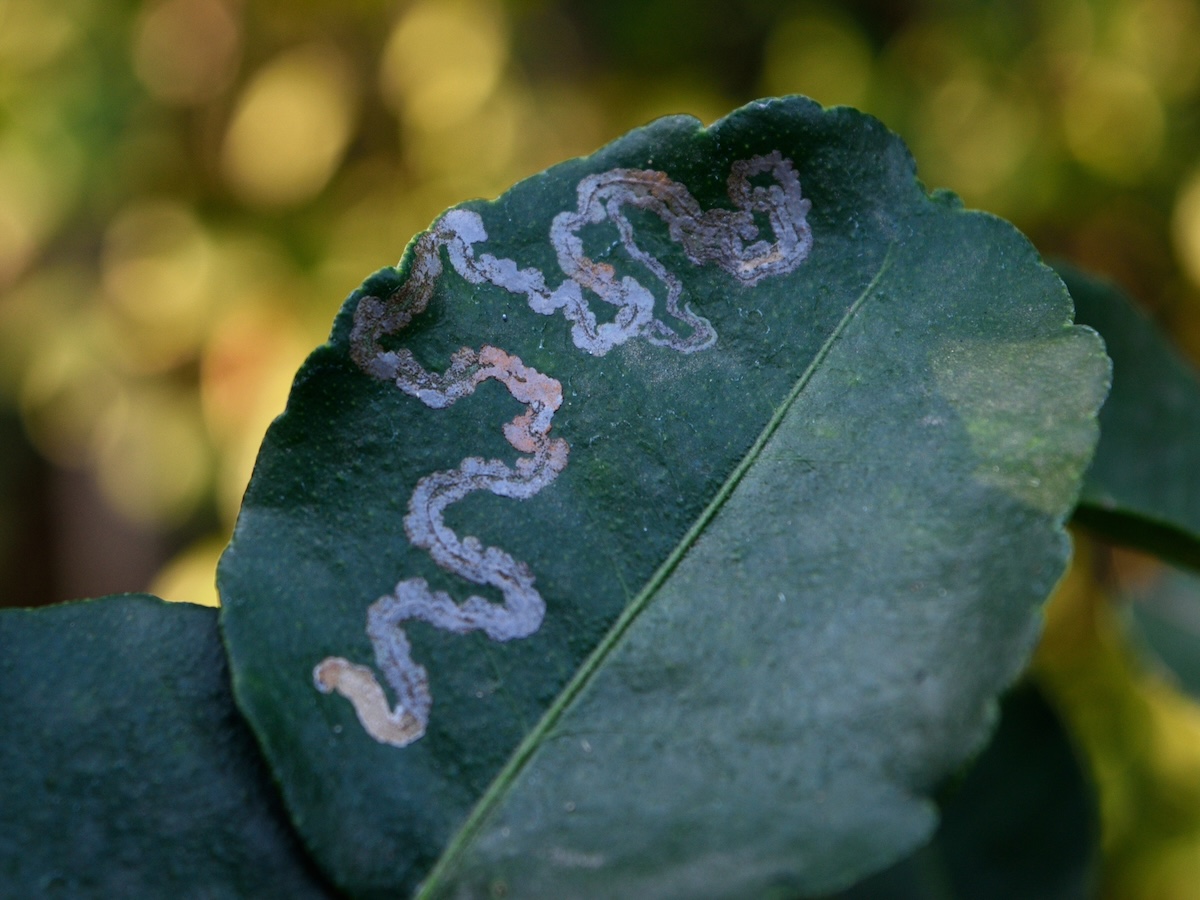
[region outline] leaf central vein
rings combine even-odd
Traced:
[[[504,794],[552,731],[566,709],[590,681],[658,591],[725,504],[745,475],[759,458],[791,408],[806,388],[839,339],[865,303],[875,292],[891,264],[895,243],[889,247],[879,268],[868,284],[850,305],[784,399],[777,407],[758,437],[702,513],[638,594],[626,607],[618,619],[553,702],[537,725],[523,740],[472,811],[422,885],[417,897],[430,898],[434,887],[450,870]]]

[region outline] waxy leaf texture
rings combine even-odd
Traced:
[[[995,721],[995,698],[1022,671],[1039,630],[1039,606],[1063,572],[1070,545],[1063,529],[1097,438],[1096,412],[1108,387],[1108,360],[1095,333],[1075,325],[1065,287],[1012,226],[922,187],[905,146],[872,117],[794,98],[754,103],[707,128],[689,117],[666,118],[518,184],[498,199],[454,207],[346,300],[329,339],[300,369],[285,413],[268,433],[218,583],[236,696],[263,746],[296,823],[322,867],[353,896],[731,897],[832,892],[892,863],[927,840],[938,823],[933,791],[982,747]]]

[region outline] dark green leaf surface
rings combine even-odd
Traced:
[[[128,595],[31,610],[0,611],[0,706],[5,722],[0,751],[0,895],[5,897],[122,898],[329,897],[291,830],[252,737],[233,705],[214,609],[163,602],[144,595]]]
[[[1076,304],[1077,321],[1094,327],[1104,339],[1113,362],[1113,387],[1101,413],[1101,439],[1085,479],[1076,520],[1108,537],[1193,567],[1200,567],[1200,376],[1135,304],[1112,284],[1084,274],[1066,265],[1057,266]]]
[[[912,856],[836,896],[836,900],[1082,900],[1092,897],[1099,851],[1098,810],[1093,790],[1062,723],[1037,689],[1026,683],[1004,698],[997,733],[942,810],[942,819],[933,841]]]
[[[393,896],[399,890],[458,896],[754,896],[768,890],[832,890],[890,863],[929,838],[937,819],[929,793],[986,739],[996,696],[1021,670],[1037,633],[1039,605],[1062,572],[1069,546],[1062,528],[1096,437],[1095,411],[1106,389],[1107,361],[1094,334],[1074,327],[1063,285],[1008,224],[922,190],[905,147],[873,118],[796,99],[752,104],[706,130],[690,117],[667,118],[520,184],[494,202],[465,203],[410,246],[399,268],[380,271],[347,301],[330,338],[301,369],[285,414],[268,433],[219,582],[236,693],[275,769],[297,823],[336,881],[360,896]]]

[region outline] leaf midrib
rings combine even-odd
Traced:
[[[573,700],[585,687],[642,612],[727,501],[782,423],[788,412],[865,302],[877,287],[890,265],[895,244],[891,243],[875,275],[847,310],[734,470],[669,555],[625,609],[540,719],[513,752],[505,766],[492,781],[418,890],[417,900],[429,900],[438,883],[454,864],[457,857],[479,830],[483,822],[504,795]]]

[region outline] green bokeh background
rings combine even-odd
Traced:
[[[358,0],[337,4],[290,0],[0,0],[0,602],[23,606],[147,587],[171,599],[216,603],[212,580],[266,425],[282,408],[293,371],[327,332],[340,302],[369,273],[398,259],[408,239],[445,207],[475,195],[489,197],[554,162],[583,153],[658,115],[685,111],[709,122],[756,96],[796,92],[875,113],[910,143],[923,181],[1012,220],[1041,250],[1118,279],[1187,356],[1200,361],[1200,4],[1186,0],[940,0],[854,0],[845,3],[655,0]],[[1200,710],[1134,657],[1110,601],[1123,581],[1156,577],[1148,562],[1089,544],[1051,613],[1039,671],[1086,751],[1100,784],[1106,858],[1102,892],[1113,897],[1200,898]]]

